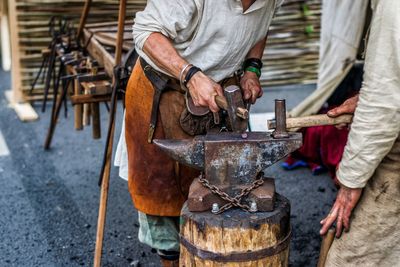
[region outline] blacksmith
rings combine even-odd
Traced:
[[[336,236],[341,238],[334,241],[327,258],[326,266],[400,266],[400,110],[400,0],[371,0],[373,15],[367,48],[364,77],[364,82],[359,95],[346,101],[343,105],[331,111],[328,115],[335,116],[344,113],[352,113],[355,109],[355,114],[345,151],[337,173],[337,177],[341,184],[336,200],[328,216],[322,222],[321,234],[325,234],[331,225],[336,221]],[[340,237],[343,228],[348,231]]]
[[[179,217],[182,206],[187,197],[189,186],[194,178],[200,175],[196,171],[177,164],[148,142],[153,138],[171,138],[180,139],[203,133],[213,125],[213,116],[210,112],[218,112],[219,108],[215,102],[215,95],[223,95],[223,86],[234,83],[241,85],[244,98],[253,104],[262,94],[259,79],[262,65],[261,61],[266,41],[267,31],[275,11],[284,0],[149,0],[144,11],[137,14],[133,28],[133,34],[136,48],[141,58],[135,66],[127,88],[126,97],[125,137],[127,145],[128,159],[128,183],[133,202],[139,213],[139,240],[157,250],[162,259],[164,266],[176,266],[179,253]],[[190,110],[194,113],[203,116],[195,116],[187,110],[185,96],[192,99],[196,108]],[[165,87],[159,104],[153,95],[156,87]],[[152,110],[159,106],[158,119],[154,131],[149,125],[155,122],[155,116],[151,116]],[[155,81],[154,75],[168,81],[165,86]],[[245,72],[240,78],[234,73],[243,68]]]

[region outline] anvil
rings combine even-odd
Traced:
[[[268,167],[281,159],[298,148],[302,145],[302,137],[301,133],[287,133],[283,138],[274,136],[267,132],[249,132],[245,138],[241,133],[228,132],[209,134],[202,136],[197,136],[191,140],[154,140],[154,143],[174,159],[181,163],[203,171],[205,178],[213,185],[217,187],[232,197],[238,194],[243,188],[248,187],[257,179],[258,174]],[[206,188],[196,178],[190,188],[188,202],[188,207],[190,211],[201,211],[210,210],[213,204],[223,205],[228,203],[216,195]],[[252,191],[249,195],[242,199],[242,203],[249,205],[256,206],[258,211],[269,211],[273,210],[275,194],[274,179],[264,177],[264,184]]]

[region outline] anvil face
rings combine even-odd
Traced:
[[[251,132],[247,134],[247,138],[243,139],[241,134],[226,132],[227,133],[210,134],[203,136],[198,136],[192,140],[154,140],[154,143],[169,154],[173,158],[181,163],[195,168],[204,171],[207,179],[214,185],[225,184],[235,185],[242,184],[248,184],[254,181],[257,174],[263,170],[297,149],[302,145],[302,137],[301,133],[291,133],[288,138],[278,139],[272,138],[269,133],[263,132]]]

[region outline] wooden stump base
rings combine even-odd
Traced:
[[[267,212],[249,213],[238,209],[234,209],[227,211],[220,215],[215,215],[210,212],[190,212],[186,205],[183,207],[181,217],[181,247],[180,266],[191,267],[214,267],[227,266],[231,267],[288,266],[289,247],[291,231],[290,228],[290,204],[288,200],[277,193],[274,212]]]

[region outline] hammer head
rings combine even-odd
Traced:
[[[249,114],[248,110],[246,109],[240,87],[235,85],[231,85],[224,89],[224,97],[217,96],[215,99],[218,106],[223,109],[226,110],[230,126],[233,132],[242,133],[246,131],[248,126]],[[192,98],[188,92],[185,97],[186,99],[186,105],[189,112],[194,115],[198,116],[202,116],[210,112],[208,107],[199,106],[195,106]]]
[[[224,89],[224,95],[227,101],[227,105],[226,110],[228,114],[230,124],[233,131],[239,133],[245,132],[248,126],[248,112],[245,107],[242,94],[240,87],[235,85],[231,85]]]

